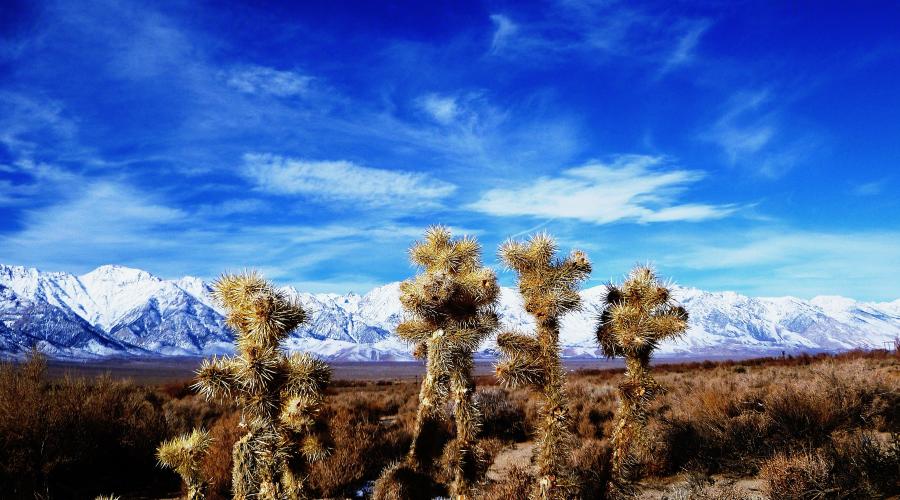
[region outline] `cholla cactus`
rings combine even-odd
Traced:
[[[331,372],[327,364],[304,353],[287,355],[280,349],[280,344],[290,332],[306,320],[306,314],[300,305],[275,289],[260,276],[252,273],[222,276],[214,286],[214,295],[228,311],[227,324],[236,331],[237,356],[205,359],[198,372],[195,388],[208,399],[236,400],[242,412],[241,426],[249,430],[233,447],[233,491],[235,498],[290,499],[306,498],[305,473],[308,464],[329,455],[329,434],[319,416],[324,403],[324,390],[330,380]]]
[[[449,493],[455,499],[473,498],[474,485],[482,471],[476,439],[480,424],[480,413],[473,398],[475,389],[472,374],[472,354],[485,337],[495,329],[498,321],[493,306],[499,292],[495,272],[480,265],[480,245],[472,238],[452,239],[448,228],[438,226],[427,229],[425,242],[417,242],[410,250],[411,260],[423,269],[423,273],[401,284],[401,304],[413,317],[397,326],[397,335],[415,345],[414,353],[427,360],[427,372],[420,389],[419,404],[411,449],[405,460],[388,468],[376,484],[375,494],[376,498],[431,498],[433,485],[427,477],[442,451],[439,446],[439,423],[445,416],[447,402],[452,403],[456,434],[445,453],[453,469],[453,478]]]
[[[196,429],[192,432],[172,439],[161,444],[157,450],[157,455],[160,465],[174,469],[181,477],[187,489],[187,500],[199,500],[204,498],[207,484],[201,473],[201,461],[208,451],[212,440],[207,431]]]
[[[518,286],[523,297],[526,311],[534,317],[536,324],[536,335],[507,332],[498,335],[497,342],[501,352],[501,360],[495,369],[499,380],[506,386],[529,386],[544,397],[538,432],[538,444],[535,457],[539,470],[532,499],[567,499],[577,495],[577,485],[570,463],[573,440],[568,402],[564,387],[565,379],[559,356],[559,322],[562,315],[580,306],[579,284],[589,276],[592,266],[583,252],[574,250],[564,261],[556,257],[557,248],[553,239],[544,233],[532,237],[528,243],[509,241],[501,246],[499,254],[507,266],[518,273]]]
[[[624,356],[626,364],[625,380],[619,385],[620,399],[617,423],[612,436],[613,452],[613,480],[620,484],[625,484],[635,478],[635,466],[638,462],[636,451],[646,438],[643,432],[650,401],[663,390],[649,373],[649,363],[652,353],[663,340],[679,336],[686,330],[688,317],[686,310],[672,301],[668,287],[660,284],[653,270],[645,265],[634,268],[622,286],[609,285],[605,305],[596,330],[597,339],[606,357]]]

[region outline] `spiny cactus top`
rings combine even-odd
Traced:
[[[242,424],[247,426],[248,434],[236,444],[234,454],[235,497],[278,498],[304,498],[305,464],[325,457],[329,452],[329,435],[318,415],[324,403],[324,390],[330,379],[331,371],[327,364],[304,353],[285,354],[279,346],[290,332],[306,320],[306,313],[298,303],[273,287],[257,274],[251,273],[222,276],[214,286],[215,296],[228,310],[227,323],[236,333],[237,355],[205,360],[198,371],[195,388],[209,399],[236,400],[242,412]]]
[[[497,316],[492,308],[500,291],[493,270],[482,267],[480,259],[480,247],[475,239],[468,237],[453,239],[448,228],[437,226],[428,229],[424,241],[415,243],[410,251],[411,260],[425,271],[400,285],[401,303],[411,317],[397,326],[397,335],[415,345],[415,355],[427,359],[427,371],[420,390],[420,400],[411,450],[406,460],[386,470],[376,485],[375,498],[431,498],[426,476],[443,451],[434,447],[439,440],[437,421],[444,418],[446,402],[452,402],[456,435],[443,452],[449,455],[454,477],[449,492],[454,499],[472,498],[474,486],[482,470],[475,438],[480,427],[480,414],[473,396],[475,388],[472,376],[472,353],[497,326]]]
[[[619,385],[620,399],[618,411],[618,421],[612,435],[613,451],[613,486],[627,492],[637,472],[636,465],[641,461],[637,454],[646,438],[644,429],[650,400],[662,390],[649,373],[649,362],[652,353],[662,341],[681,335],[687,328],[688,314],[684,308],[674,303],[668,288],[660,284],[653,270],[645,266],[634,268],[622,286],[609,285],[606,301],[596,331],[598,341],[604,354],[609,357],[624,356],[626,361],[625,380]]]
[[[688,316],[686,310],[672,301],[669,289],[660,284],[653,270],[646,266],[639,266],[633,269],[622,286],[608,285],[605,305],[597,329],[597,338],[603,352],[608,357],[623,356],[647,357],[663,340],[679,336],[686,330]]]
[[[496,328],[497,320],[493,307],[499,293],[496,275],[492,270],[482,267],[480,259],[480,246],[474,238],[468,237],[453,240],[449,230],[441,225],[427,229],[425,241],[415,243],[409,252],[412,262],[421,267],[424,272],[400,284],[402,307],[414,316],[396,327],[398,336],[417,345],[417,352],[426,354],[423,350],[429,342],[448,347],[436,353],[441,364],[437,368],[444,373],[449,373],[457,356],[446,356],[441,353],[472,352]]]
[[[539,468],[539,476],[532,497],[542,499],[558,499],[571,498],[577,494],[577,487],[570,463],[570,456],[573,444],[568,404],[564,388],[565,380],[559,357],[559,320],[563,314],[576,308],[580,305],[579,285],[591,273],[591,265],[583,251],[574,251],[565,259],[557,258],[555,241],[546,234],[537,234],[526,243],[510,241],[502,245],[499,254],[506,265],[517,272],[519,290],[523,297],[526,311],[534,317],[537,325],[536,336],[506,331],[498,336],[497,342],[501,352],[501,359],[497,366],[498,379],[505,385],[513,386],[527,385],[540,392],[544,400],[538,432],[538,446],[535,457]]]

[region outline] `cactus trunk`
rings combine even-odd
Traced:
[[[538,477],[531,495],[533,499],[548,500],[567,499],[577,495],[578,486],[571,464],[571,454],[574,443],[569,406],[559,352],[559,322],[562,315],[579,307],[578,284],[589,276],[591,269],[590,263],[582,252],[575,251],[565,259],[557,259],[555,242],[548,235],[538,234],[527,243],[509,241],[500,248],[500,258],[518,273],[518,284],[525,303],[525,308],[536,320],[536,335],[527,335],[507,331],[498,336],[501,359],[496,368],[498,377],[505,386],[528,386],[541,394],[543,402],[540,414],[535,460],[538,466]]]
[[[483,471],[476,439],[480,426],[480,416],[474,396],[475,386],[472,374],[472,354],[482,340],[497,327],[497,317],[493,309],[499,290],[495,274],[481,265],[479,244],[472,238],[453,239],[446,228],[437,226],[427,230],[425,241],[416,243],[410,250],[411,260],[425,271],[401,284],[401,304],[411,316],[397,327],[397,335],[415,345],[414,354],[426,359],[426,373],[419,393],[419,404],[411,448],[405,460],[386,469],[375,485],[374,497],[381,499],[419,499],[435,497],[439,489],[433,480],[435,463],[444,454],[453,472],[448,489],[452,499],[461,500],[474,498],[476,485]],[[451,417],[456,436],[444,447],[441,437],[442,421]],[[447,405],[453,406],[452,416],[447,413]]]
[[[649,365],[652,353],[662,341],[679,336],[686,330],[688,315],[684,308],[675,304],[668,288],[660,284],[655,274],[650,268],[640,266],[633,269],[623,286],[608,285],[605,305],[597,326],[597,339],[605,355],[609,357],[621,356],[625,357],[626,369],[624,381],[618,386],[620,398],[617,414],[617,421],[612,437],[613,450],[612,477],[615,489],[623,493],[632,492],[634,482],[640,475],[641,452],[647,448],[645,428],[650,402],[663,390],[650,374]]]
[[[324,401],[324,390],[330,379],[330,368],[324,363],[306,354],[295,353],[287,356],[279,346],[290,332],[306,320],[306,314],[298,303],[286,296],[254,273],[237,275],[224,275],[215,285],[215,295],[228,311],[228,323],[236,332],[237,356],[206,359],[198,372],[198,380],[194,387],[209,399],[237,400],[242,414],[242,424],[249,430],[233,447],[233,495],[238,499],[292,500],[307,498],[309,492],[304,480],[309,464],[329,454],[327,430],[319,417]]]

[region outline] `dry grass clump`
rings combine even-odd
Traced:
[[[868,432],[856,432],[835,435],[825,446],[818,449],[779,453],[763,462],[759,476],[766,480],[772,498],[797,499],[820,498],[883,498],[900,493],[900,436],[895,434],[888,439],[881,439]]]
[[[491,436],[500,440],[517,442],[526,440],[529,434],[526,413],[523,402],[526,398],[518,397],[524,394],[520,392],[515,393],[498,387],[490,387],[478,392],[478,399],[482,415],[482,435]]]
[[[900,385],[895,365],[878,366],[877,361],[852,359],[840,362],[826,361],[803,367],[758,367],[740,375],[720,368],[702,377],[686,378],[671,384],[672,390],[658,410],[657,423],[662,433],[656,444],[655,465],[657,474],[673,473],[683,469],[700,467],[708,471],[754,471],[761,460],[783,451],[803,446],[814,448],[827,444],[835,432],[864,428],[884,432],[899,432],[897,412],[900,407]]]
[[[394,418],[399,407],[397,400],[391,395],[384,397],[379,393],[355,391],[344,391],[331,397],[324,414],[332,431],[334,443],[334,452],[332,456],[312,466],[310,478],[312,489],[319,497],[350,497],[369,480],[377,476],[386,464],[401,457],[410,444],[410,432]],[[405,390],[409,398],[415,398],[412,390]]]
[[[833,465],[823,452],[817,450],[792,453],[779,453],[766,461],[760,471],[760,476],[767,480],[770,494],[775,498],[790,499],[825,498],[833,496],[837,491],[833,488],[832,471]]]

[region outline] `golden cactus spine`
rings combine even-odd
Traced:
[[[612,463],[613,480],[622,485],[634,480],[639,472],[636,467],[639,463],[638,450],[645,449],[646,436],[644,432],[649,404],[653,398],[663,390],[650,374],[649,363],[653,352],[662,341],[681,335],[687,328],[688,314],[684,308],[674,303],[669,289],[660,283],[653,270],[645,266],[638,266],[632,270],[622,286],[608,285],[606,301],[596,331],[597,339],[604,354],[608,357],[624,356],[626,364],[625,380],[619,385],[620,400],[618,410],[618,419],[612,436],[613,452]]]
[[[157,455],[160,465],[173,469],[178,473],[185,485],[188,500],[200,500],[205,498],[207,483],[202,474],[201,467],[203,457],[207,454],[212,440],[207,431],[196,429],[188,434],[174,438],[161,444],[157,449]]]
[[[539,469],[535,489],[530,496],[536,499],[567,499],[576,495],[578,487],[570,461],[574,438],[571,429],[571,420],[565,388],[565,376],[560,363],[559,346],[559,323],[562,315],[580,307],[579,285],[590,275],[591,265],[584,252],[575,250],[565,259],[556,258],[557,249],[554,240],[546,234],[537,234],[526,243],[509,241],[501,246],[499,253],[501,260],[518,274],[518,288],[523,297],[526,311],[535,318],[536,333],[532,335],[510,332],[501,333],[496,340],[502,357],[495,370],[501,383],[508,386],[527,386],[541,394],[543,398],[535,459]]]
[[[492,270],[483,267],[480,260],[480,246],[474,238],[466,237],[453,239],[448,228],[438,226],[427,229],[424,241],[415,243],[410,250],[410,259],[424,272],[401,284],[401,303],[411,317],[397,326],[397,335],[415,345],[414,354],[425,359],[427,370],[420,389],[419,404],[411,449],[405,460],[387,469],[376,485],[375,498],[432,498],[434,486],[429,477],[442,452],[448,457],[453,471],[453,479],[449,489],[453,499],[473,499],[475,485],[483,470],[476,439],[480,426],[480,413],[474,398],[475,387],[472,375],[472,352],[497,326],[498,320],[493,308],[499,292],[496,276]],[[439,446],[440,423],[446,416],[447,402],[452,404],[456,436],[443,451]]]
[[[329,454],[329,432],[319,415],[324,403],[324,390],[330,380],[331,372],[327,364],[304,353],[285,354],[279,346],[290,332],[306,320],[306,314],[299,304],[276,289],[257,274],[251,272],[234,275],[224,275],[215,283],[214,294],[227,310],[227,323],[235,331],[237,351],[235,356],[215,357],[205,360],[198,371],[195,388],[208,399],[236,400],[242,412],[241,426],[247,428],[247,432],[233,447],[233,492],[235,498],[284,499],[299,499],[309,497],[305,480],[308,464],[321,459]]]

